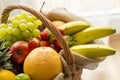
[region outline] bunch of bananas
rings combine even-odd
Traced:
[[[86,57],[92,58],[103,57],[115,54],[115,49],[112,48],[106,45],[102,44],[94,44],[96,43],[90,44],[90,42],[92,42],[98,39],[106,37],[116,32],[116,31],[113,27],[107,26],[95,27],[88,23],[84,21],[71,21],[73,22],[69,22],[64,24],[59,27],[60,29],[64,30],[64,34],[63,32],[64,35],[69,35],[70,37],[71,39],[72,37],[72,44],[70,44],[70,50],[75,52]]]

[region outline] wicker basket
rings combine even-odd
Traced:
[[[42,21],[44,27],[45,25],[53,34],[56,38],[57,40],[60,44],[64,53],[64,55],[63,53],[64,59],[67,63],[67,65],[68,65],[71,72],[72,80],[79,80],[81,79],[81,75],[82,73],[83,67],[82,67],[78,69],[76,69],[75,60],[74,62],[73,56],[69,49],[69,47],[65,41],[64,41],[63,37],[60,33],[54,26],[51,22],[50,20],[60,20],[67,22],[77,20],[87,21],[75,15],[68,12],[64,9],[61,9],[58,10],[58,9],[55,10],[48,14],[44,13],[44,15],[36,10],[30,7],[20,4],[13,4],[15,5],[10,5],[6,7],[3,11],[1,19],[1,23],[7,23],[9,16],[10,12],[16,9],[21,9],[26,11],[32,14]],[[60,14],[61,16],[62,17],[58,19],[58,17],[56,16],[59,16],[60,15],[58,14],[56,14],[56,11],[58,11],[58,13],[59,13],[59,10],[60,10]],[[87,58],[89,62],[90,61],[93,62],[98,60],[92,60]],[[51,16],[49,15],[54,14],[54,16]],[[70,14],[72,17],[69,17]],[[61,10],[62,11],[64,12],[61,13]],[[66,14],[63,14],[64,13]],[[65,18],[62,18],[63,17]],[[86,61],[86,58],[85,59]],[[81,60],[82,62],[82,59]]]
[[[14,4],[16,5],[10,5],[4,9],[2,15],[1,19],[1,23],[7,23],[7,22],[10,12],[14,10],[15,9],[21,9],[26,11],[32,14],[42,21],[43,25],[47,27],[54,35],[60,44],[65,54],[64,55],[66,61],[68,65],[69,65],[72,72],[71,76],[72,75],[73,76],[73,80],[79,80],[81,76],[82,70],[80,70],[76,71],[76,70],[73,58],[70,51],[68,46],[64,40],[62,36],[54,26],[49,19],[48,19],[41,13],[36,10],[34,10],[34,9],[24,5],[18,4]]]

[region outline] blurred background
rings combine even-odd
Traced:
[[[45,1],[45,5],[43,9],[44,11],[48,11],[55,8],[60,7],[65,8],[70,12],[79,16],[85,19],[89,22],[95,26],[109,26],[107,25],[113,26],[117,30],[116,34],[112,35],[109,37],[103,38],[104,41],[106,45],[108,45],[116,49],[116,54],[114,56],[110,56],[105,59],[106,60],[100,63],[98,68],[94,70],[84,70],[82,76],[83,80],[120,80],[120,46],[120,0],[0,0],[0,16],[2,12],[2,11],[7,5],[12,4],[19,3],[27,5],[32,7],[37,10],[39,10],[43,2]],[[13,15],[19,12],[17,10]]]

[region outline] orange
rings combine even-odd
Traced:
[[[8,70],[0,70],[0,80],[12,80],[16,75],[12,72]]]
[[[57,20],[59,21],[54,21],[52,22],[55,27],[59,27],[64,24],[66,23],[62,21]]]
[[[49,47],[39,47],[37,48],[36,48],[30,52],[28,56],[26,58],[24,62],[24,73],[28,74],[31,78],[33,80],[52,80],[55,76],[61,72],[62,72],[62,64],[59,56],[57,52],[53,49]]]

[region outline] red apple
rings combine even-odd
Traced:
[[[17,64],[22,64],[24,61],[28,54],[28,42],[22,41],[17,41],[19,42],[15,42],[10,48],[11,58],[12,62],[16,63]]]
[[[28,45],[28,50],[29,52],[36,48],[40,46],[40,41],[36,38],[32,38],[34,39],[29,40]]]

